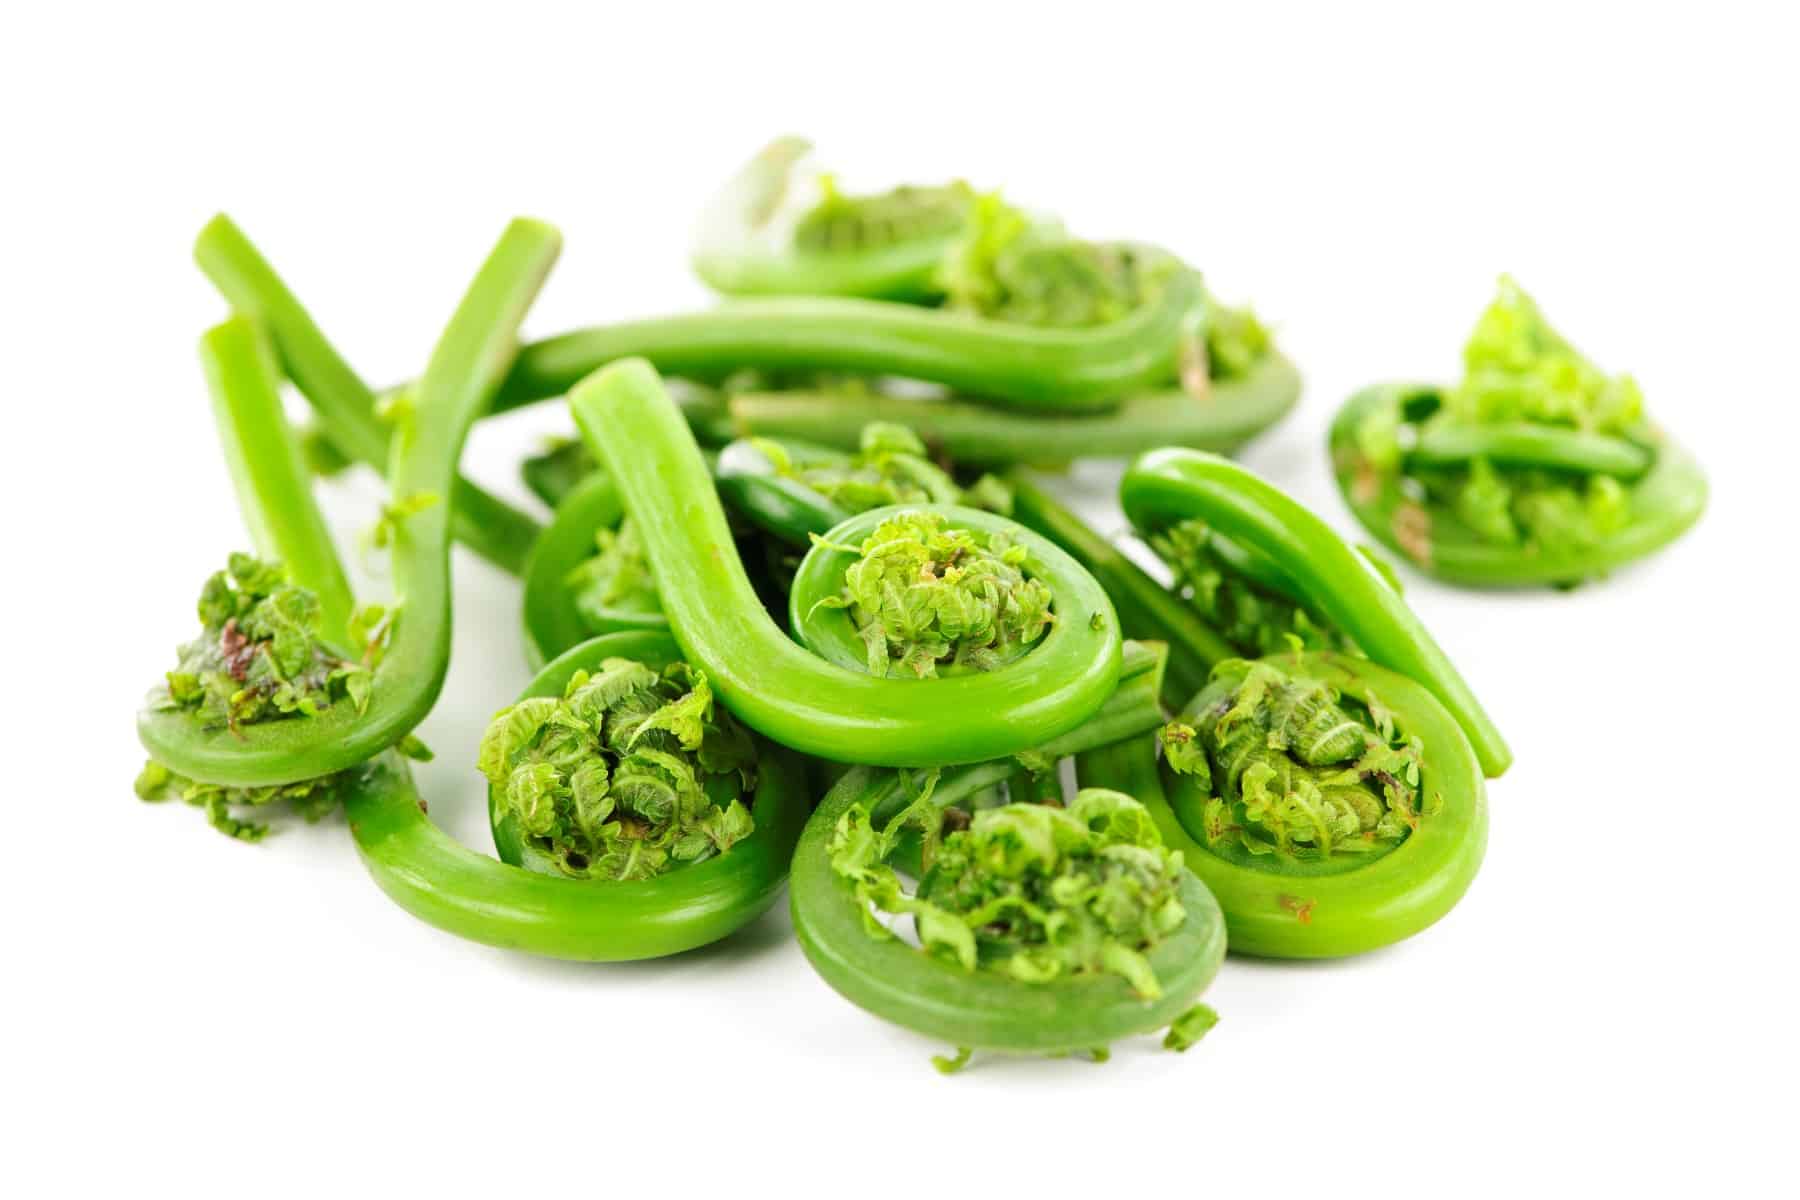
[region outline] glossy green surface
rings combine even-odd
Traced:
[[[1280,656],[1269,660],[1289,672],[1327,683],[1359,701],[1373,693],[1394,713],[1398,729],[1423,741],[1422,795],[1437,805],[1397,847],[1370,861],[1322,864],[1265,857],[1234,863],[1204,846],[1200,810],[1205,798],[1188,778],[1158,767],[1154,740],[1147,737],[1076,758],[1081,786],[1106,786],[1134,795],[1150,809],[1170,847],[1183,850],[1185,864],[1203,880],[1224,910],[1232,953],[1283,958],[1319,958],[1355,954],[1389,945],[1423,930],[1448,913],[1468,890],[1486,851],[1488,817],[1483,772],[1455,720],[1429,692],[1407,678],[1362,659],[1328,653],[1310,653],[1302,657]],[[1183,715],[1192,720],[1200,706],[1198,699]]]
[[[779,474],[761,450],[749,440],[736,440],[719,451],[714,477],[720,494],[728,504],[762,530],[793,545],[808,547],[811,535],[822,535],[851,516],[847,510],[805,483]],[[782,443],[795,467],[823,461],[844,462],[848,456],[840,452],[785,438]]]
[[[664,956],[718,941],[769,909],[777,896],[810,804],[801,763],[789,751],[761,742],[753,805],[756,830],[726,854],[646,880],[623,883],[573,879],[536,873],[474,852],[437,828],[423,810],[404,764],[392,754],[379,759],[350,787],[345,809],[359,852],[378,885],[407,912],[440,929],[485,944],[558,958],[588,961],[620,961]],[[594,668],[606,657],[629,657],[658,667],[674,660],[680,651],[666,635],[642,632],[610,635],[588,641],[545,666],[521,696],[560,694],[575,669]]]
[[[1340,411],[1332,424],[1329,441],[1335,477],[1347,504],[1364,527],[1390,549],[1430,575],[1456,584],[1493,588],[1574,584],[1606,573],[1658,551],[1680,537],[1698,521],[1708,503],[1709,485],[1695,458],[1673,441],[1657,433],[1649,467],[1635,476],[1606,466],[1626,466],[1626,452],[1603,452],[1609,456],[1598,466],[1593,454],[1562,464],[1579,470],[1595,470],[1625,478],[1631,513],[1627,525],[1598,545],[1552,551],[1501,544],[1481,538],[1443,506],[1420,507],[1401,474],[1373,469],[1357,449],[1356,432],[1367,415],[1384,406],[1404,406],[1411,398],[1437,395],[1437,389],[1421,385],[1383,384],[1356,393]]]
[[[717,695],[743,723],[786,746],[833,761],[912,767],[976,761],[1017,753],[1069,730],[1093,714],[1113,688],[1119,673],[1117,620],[1107,605],[1102,628],[1112,647],[1073,675],[1038,669],[1042,647],[1004,669],[985,674],[923,680],[877,678],[829,663],[796,644],[772,621],[745,573],[699,447],[652,369],[644,362],[626,362],[602,371],[579,385],[569,399],[578,425],[618,487],[647,551],[672,631],[691,663],[705,671]],[[1063,657],[1044,657],[1059,672],[1069,665]]]
[[[1117,545],[1096,533],[1023,471],[1014,470],[1005,479],[1014,492],[1014,519],[1055,542],[1091,573],[1113,601],[1125,636],[1162,642],[1169,648],[1163,696],[1171,708],[1178,708],[1206,683],[1214,664],[1237,656],[1237,650],[1197,614],[1191,605],[1136,565]]]
[[[1270,484],[1235,463],[1200,452],[1172,449],[1145,454],[1125,473],[1120,486],[1121,504],[1132,525],[1147,533],[1187,518],[1199,518],[1225,537],[1265,559],[1356,644],[1368,658],[1422,684],[1454,715],[1490,778],[1499,776],[1510,764],[1513,755],[1499,731],[1464,680],[1409,607],[1372,564],[1315,515]]]
[[[707,284],[720,292],[741,295],[813,294],[898,299],[922,298],[930,293],[939,265],[961,234],[958,230],[871,248],[811,252],[793,243],[790,230],[770,228],[793,188],[805,185],[796,171],[813,147],[799,137],[782,137],[770,143],[740,169],[714,197],[703,214],[692,257],[694,270]]]
[[[861,555],[838,547],[858,545],[886,519],[902,512],[930,511],[945,516],[947,527],[986,535],[1003,534],[1027,548],[1026,573],[1046,583],[1055,597],[1055,620],[1047,632],[1022,658],[987,675],[998,680],[1010,670],[1029,663],[1033,678],[1045,683],[1066,678],[1097,680],[1093,664],[1117,659],[1122,635],[1111,600],[1096,579],[1055,543],[1003,516],[952,505],[902,505],[875,509],[855,515],[829,530],[803,559],[790,588],[789,627],[803,646],[829,661],[852,670],[866,671],[867,652],[846,610],[819,606],[821,600],[841,593],[845,572]]]
[[[854,450],[864,426],[876,421],[907,425],[936,450],[965,465],[1054,464],[1085,458],[1129,457],[1157,447],[1180,446],[1223,453],[1234,452],[1289,413],[1300,396],[1301,378],[1289,359],[1273,352],[1241,378],[1212,382],[1203,397],[1159,384],[1127,394],[1110,411],[1073,413],[1003,412],[971,399],[920,399],[869,392],[793,391],[748,392],[732,395],[727,402],[734,429],[762,436],[802,439],[845,450]]]
[[[439,499],[399,521],[393,535],[391,572],[400,613],[384,657],[374,672],[371,703],[362,713],[346,702],[310,718],[272,721],[241,730],[203,729],[185,713],[143,709],[138,718],[138,735],[151,756],[179,774],[202,782],[255,787],[311,778],[361,764],[398,742],[422,720],[441,691],[450,649],[449,506],[446,502],[467,430],[487,404],[511,360],[519,322],[556,257],[561,237],[551,226],[522,219],[509,225],[453,316],[417,386],[415,408],[397,437],[389,478],[396,504],[431,497]],[[291,511],[251,514],[257,498],[241,495],[249,524],[286,522]]]
[[[329,442],[346,457],[386,473],[390,464],[390,431],[377,415],[377,397],[338,352],[270,264],[230,218],[221,213],[210,220],[195,240],[195,262],[237,311],[252,315],[267,328],[285,371],[318,414]],[[452,535],[475,552],[510,573],[519,573],[539,528],[532,518],[458,476],[453,483]]]
[[[347,648],[347,626],[355,603],[329,531],[311,495],[311,478],[283,411],[274,361],[260,328],[248,318],[236,317],[213,328],[202,337],[200,355],[212,399],[223,450],[255,549],[260,556],[283,563],[292,579],[316,593],[320,608],[320,634],[327,643],[341,650]]]
[[[1109,975],[1032,985],[990,972],[972,973],[925,955],[907,942],[870,938],[851,884],[832,871],[828,846],[836,821],[853,805],[866,805],[879,822],[892,815],[910,796],[900,772],[858,766],[839,779],[807,824],[794,855],[789,901],[796,935],[809,961],[829,985],[866,1011],[955,1046],[1026,1053],[1087,1052],[1123,1037],[1159,1030],[1190,1006],[1214,977],[1226,949],[1224,920],[1212,896],[1190,872],[1180,896],[1189,918],[1176,934],[1148,955],[1164,994],[1158,1001],[1143,1001],[1119,978]],[[1162,717],[1156,699],[1161,683],[1161,649],[1127,642],[1125,672],[1118,690],[1095,718],[1037,750],[1052,760],[1123,741],[1148,738]],[[1017,762],[1009,759],[944,770],[932,794],[939,805],[963,804],[1016,773]]]
[[[1408,462],[1424,465],[1463,464],[1480,457],[1498,465],[1530,466],[1611,475],[1627,481],[1639,478],[1653,465],[1654,455],[1651,450],[1625,438],[1523,422],[1474,425],[1435,426],[1419,430],[1416,441],[1406,456]]]
[[[639,356],[664,373],[713,380],[744,368],[849,371],[933,381],[995,404],[1069,412],[1114,408],[1120,397],[1175,377],[1179,348],[1198,328],[1203,300],[1198,276],[1184,270],[1173,275],[1158,297],[1131,315],[1102,326],[1077,330],[1036,327],[898,303],[833,297],[798,297],[729,301],[713,309],[580,330],[524,346],[496,406],[497,410],[563,394],[599,367],[626,358]]]

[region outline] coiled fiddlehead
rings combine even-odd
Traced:
[[[542,223],[520,220],[510,224],[451,319],[401,420],[389,478],[393,496],[383,525],[391,542],[396,603],[388,612],[389,631],[381,660],[369,674],[367,705],[336,704],[310,716],[233,729],[209,725],[155,698],[139,715],[138,734],[150,756],[175,774],[202,783],[247,788],[293,783],[357,766],[399,742],[425,717],[441,688],[449,657],[449,497],[466,432],[492,395],[511,358],[518,323],[560,248],[560,235]],[[318,521],[294,521],[253,494],[244,497],[252,531],[258,538],[286,537]],[[306,558],[261,546],[266,556],[327,575],[326,554],[306,532]],[[284,483],[297,510],[311,511],[303,481]]]
[[[442,580],[429,570],[445,555],[443,505],[419,505],[391,531],[402,605],[379,620],[357,612],[279,403],[272,359],[251,321],[238,317],[208,334],[201,347],[241,505],[260,552],[287,560],[282,568],[240,556],[202,592],[203,637],[186,651],[155,717],[191,737],[222,729],[250,744],[259,768],[285,763],[292,780],[250,785],[193,778],[154,759],[139,784],[152,798],[171,792],[202,805],[224,831],[253,840],[262,828],[232,811],[284,802],[310,818],[341,802],[360,852],[377,882],[407,910],[453,933],[495,945],[566,958],[608,960],[674,953],[725,935],[767,908],[779,890],[809,800],[801,764],[784,749],[753,742],[712,706],[667,634],[625,634],[590,641],[544,668],[488,747],[488,766],[504,783],[490,795],[501,862],[464,848],[431,825],[402,755],[416,747],[409,737],[365,760],[337,766],[338,747],[310,748],[305,737],[338,714],[350,713],[352,745],[369,737],[353,720],[386,705],[423,704],[385,674],[406,637],[407,654],[433,696],[443,671],[418,659],[443,650],[447,604],[414,603]],[[428,370],[418,409],[402,429],[394,480],[450,479],[465,424],[503,366],[511,329],[555,253],[554,230],[516,221],[478,276]],[[626,883],[574,877],[578,850],[559,836],[558,820],[579,815],[596,852],[587,872]],[[539,697],[564,697],[551,718],[564,737],[524,729]],[[574,726],[587,718],[612,726],[606,745],[591,745]],[[272,731],[286,733],[278,760],[252,741]],[[343,655],[352,645],[386,650],[380,661]],[[420,530],[419,515],[439,509],[436,527]],[[622,677],[635,686],[610,689],[595,680]]]
[[[1227,664],[1163,735],[1163,761],[1159,762],[1157,737],[1141,736],[1076,756],[1080,785],[1116,788],[1143,802],[1169,844],[1217,898],[1226,919],[1232,953],[1287,958],[1337,957],[1376,949],[1418,933],[1448,913],[1468,890],[1485,853],[1488,818],[1483,773],[1457,723],[1429,692],[1412,681],[1366,660],[1326,651]],[[1251,728],[1265,725],[1267,709],[1245,690],[1252,673],[1263,675],[1263,698],[1287,689],[1330,698],[1332,707],[1352,715],[1361,749],[1343,763],[1309,767],[1289,751],[1257,747],[1245,727],[1219,735],[1216,722],[1235,708],[1248,713]],[[1247,801],[1243,782],[1254,769],[1257,776]]]
[[[842,777],[809,821],[796,850],[790,892],[794,927],[810,963],[836,991],[873,1014],[962,1048],[942,1069],[961,1067],[972,1050],[1054,1054],[1094,1052],[1121,1038],[1170,1026],[1168,1045],[1182,1050],[1214,1020],[1195,1000],[1215,974],[1226,946],[1219,911],[1210,894],[1166,847],[1140,806],[1115,792],[1084,791],[1066,809],[1021,801],[982,804],[1019,769],[1015,760],[999,760],[925,775],[858,766]],[[1143,735],[1159,720],[1160,654],[1134,643],[1127,645],[1119,690],[1091,720],[1039,749],[1033,758],[1047,762]],[[876,919],[875,912],[911,915],[921,945],[909,944]],[[921,880],[917,891],[908,894],[896,868]]]
[[[714,819],[694,804],[688,830],[716,847],[731,833],[729,849],[708,853],[689,840],[689,861],[673,867],[675,838],[655,871],[647,873],[641,848],[634,858],[627,834],[647,832],[648,824],[607,834],[604,817],[593,826],[597,842],[615,847],[611,861],[571,859],[581,834],[533,839],[519,830],[517,805],[490,788],[490,810],[499,862],[464,847],[432,824],[402,762],[388,754],[354,776],[344,803],[360,855],[379,887],[406,911],[437,928],[483,944],[580,961],[617,961],[666,956],[719,940],[765,912],[777,896],[807,812],[809,793],[799,759],[779,746],[756,740],[751,750],[756,782],[748,807],[754,827],[745,832],[741,818]],[[624,662],[659,676],[682,663],[679,649],[666,634],[641,631],[595,637],[548,664],[528,686],[515,708],[567,696],[580,676],[593,680]],[[550,834],[558,833],[557,818],[589,799],[589,815],[598,807],[591,782],[569,798],[550,795]],[[640,776],[634,789],[662,790]],[[742,761],[741,746],[734,743],[733,762]],[[730,820],[733,829],[705,828]]]
[[[1139,531],[1151,536],[1179,522],[1197,519],[1285,583],[1284,591],[1317,612],[1371,661],[1395,671],[1427,688],[1454,715],[1488,774],[1497,777],[1511,762],[1511,751],[1469,687],[1390,582],[1367,557],[1339,539],[1319,518],[1246,469],[1214,456],[1184,450],[1164,450],[1144,455],[1124,474],[1119,495],[1127,517]]]
[[[832,176],[815,176],[804,169],[812,147],[801,138],[787,137],[772,142],[749,161],[716,195],[703,214],[693,255],[695,273],[720,292],[743,295],[802,294],[908,299],[929,295],[942,257],[961,235],[974,194],[964,185],[903,187],[875,195],[853,196],[840,193]]]
[[[1638,387],[1629,376],[1607,377],[1551,328],[1534,302],[1511,280],[1503,277],[1498,296],[1482,316],[1464,352],[1465,377],[1456,388],[1389,384],[1368,388],[1352,397],[1333,422],[1330,441],[1336,478],[1348,504],[1369,531],[1427,573],[1454,582],[1475,586],[1574,585],[1666,546],[1697,521],[1706,503],[1707,484],[1695,461],[1646,420]]]
[[[1284,415],[1298,397],[1299,379],[1291,364],[1275,351],[1267,329],[1247,310],[1231,309],[1206,297],[1201,338],[1184,338],[1174,361],[1182,386],[1174,388],[1175,370],[1143,390],[1119,394],[1115,412],[1045,416],[1026,413],[995,415],[981,401],[889,395],[879,381],[782,380],[778,385],[735,389],[730,413],[738,430],[853,449],[860,429],[875,421],[907,424],[938,449],[967,464],[1056,463],[1079,457],[1130,456],[1164,444],[1230,452]],[[836,199],[819,207],[819,227],[861,229],[834,258],[829,237],[814,239],[805,270],[778,270],[768,277],[719,270],[716,258],[697,257],[700,274],[721,291],[748,295],[771,291],[866,296],[867,241],[893,246],[906,264],[906,286],[884,294],[1018,324],[1067,329],[1105,325],[1141,307],[1180,263],[1154,248],[1073,240],[1056,223],[959,186],[947,189],[900,189],[883,197]],[[730,214],[728,246],[761,245],[746,229],[753,224],[784,246],[778,197],[793,197],[792,167],[807,147],[796,139],[782,139],[762,154],[725,190],[714,209]],[[730,261],[769,264],[771,257],[742,253]],[[917,215],[892,222],[883,216],[893,206]]]
[[[956,508],[937,510],[952,527],[1005,532],[1026,542],[1029,573],[1051,587],[1057,619],[1031,653],[995,671],[931,680],[881,679],[823,659],[792,642],[768,617],[744,570],[698,448],[654,372],[644,363],[624,363],[597,374],[570,397],[576,421],[615,481],[648,552],[671,629],[692,663],[704,671],[726,706],[749,726],[796,749],[840,762],[930,766],[985,759],[1026,749],[1077,725],[1101,705],[1117,678],[1119,635],[1109,601],[1089,576],[1052,545],[990,514]],[[819,546],[804,561],[792,587],[795,611],[806,610],[841,588],[851,552]],[[839,546],[861,541],[887,510],[874,510],[827,534]],[[834,617],[841,635],[856,638],[847,616],[822,610],[812,620]]]

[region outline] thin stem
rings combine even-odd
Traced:
[[[1173,387],[1129,396],[1109,412],[1057,414],[997,411],[990,405],[967,399],[923,399],[872,392],[782,391],[740,393],[728,398],[731,423],[740,433],[805,440],[845,450],[856,449],[864,425],[877,422],[905,424],[935,449],[964,464],[979,465],[1023,463],[1047,466],[1084,458],[1129,457],[1160,446],[1179,446],[1231,454],[1286,415],[1297,401],[1302,385],[1297,371],[1285,357],[1271,353],[1244,377],[1213,382],[1202,398]]]
[[[272,721],[237,730],[203,728],[186,713],[147,709],[139,715],[139,737],[153,758],[192,780],[229,786],[255,787],[313,778],[365,762],[399,741],[425,717],[440,692],[447,669],[450,645],[449,517],[446,503],[466,433],[493,394],[511,361],[518,324],[556,257],[561,238],[551,226],[519,219],[508,227],[457,308],[417,387],[415,406],[398,429],[391,483],[399,518],[394,519],[392,573],[397,599],[392,636],[374,675],[370,702],[365,712],[343,703],[307,719]]]
[[[200,355],[212,398],[217,426],[242,513],[258,554],[284,563],[291,581],[316,593],[320,608],[322,638],[334,647],[345,648],[354,600],[331,536],[310,492],[311,479],[282,408],[274,361],[260,330],[249,318],[235,317],[215,326],[201,338]]]
[[[800,297],[731,301],[712,309],[580,330],[525,346],[495,408],[501,410],[564,393],[599,367],[629,357],[641,357],[665,373],[712,380],[743,368],[850,371],[934,381],[1000,405],[1067,412],[1111,409],[1121,395],[1174,378],[1179,350],[1194,335],[1204,300],[1197,275],[1183,270],[1172,276],[1159,297],[1127,317],[1090,329],[1043,328],[896,303],[831,297]]]
[[[225,214],[210,219],[195,241],[194,253],[197,264],[236,310],[255,316],[267,329],[287,373],[318,414],[329,439],[345,456],[385,473],[389,465],[390,431],[377,416],[375,395],[338,352],[288,287],[250,240]],[[459,476],[452,485],[454,536],[479,555],[512,574],[519,574],[539,528],[534,519]]]

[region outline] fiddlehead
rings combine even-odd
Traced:
[[[1693,524],[1705,506],[1706,483],[1695,462],[1645,419],[1641,394],[1630,376],[1607,377],[1550,326],[1534,302],[1511,280],[1503,277],[1498,296],[1482,316],[1464,351],[1465,376],[1455,389],[1383,384],[1354,395],[1333,423],[1330,448],[1339,485],[1352,509],[1370,532],[1425,571],[1454,582],[1480,586],[1581,583],[1668,544]]]
[[[1088,790],[1053,806],[1023,800],[983,804],[991,789],[1018,769],[1005,760],[925,774],[854,768],[837,783],[808,823],[795,856],[791,903],[796,931],[809,960],[834,989],[878,1016],[963,1048],[943,1066],[962,1064],[973,1049],[1021,1053],[1096,1053],[1117,1039],[1170,1026],[1167,1045],[1183,1050],[1212,1018],[1195,1000],[1216,971],[1225,947],[1219,913],[1209,893],[1167,847],[1144,807],[1115,791]],[[1160,656],[1132,643],[1119,690],[1094,719],[1040,749],[1032,757],[1046,762],[1110,745],[1127,729],[1142,737],[1159,717]],[[918,945],[903,939],[879,914],[909,917]]]
[[[507,367],[518,322],[557,253],[560,238],[552,228],[535,222],[515,221],[506,231],[456,311],[425,372],[400,430],[389,476],[393,494],[389,512],[407,514],[390,526],[397,603],[386,614],[390,626],[381,658],[367,676],[367,704],[337,703],[301,720],[269,721],[246,728],[221,727],[154,703],[139,713],[138,733],[151,757],[175,774],[198,782],[238,788],[260,788],[324,776],[365,762],[405,738],[435,702],[447,667],[449,628],[449,518],[443,498],[449,496],[463,439]],[[238,438],[279,437],[285,441],[285,455],[259,449],[250,458],[273,465],[261,484],[238,486],[254,536],[281,544],[257,547],[295,570],[294,581],[327,596],[341,586],[341,572],[310,497],[285,421],[257,419],[230,422]],[[254,397],[267,388],[267,373],[258,384],[240,352],[232,356],[228,390],[234,398]],[[232,342],[254,336],[248,326],[228,325]]]
[[[603,658],[594,671],[576,670],[561,696],[528,697],[496,714],[481,744],[478,766],[491,783],[496,843],[515,848],[501,857],[541,870],[575,878],[625,881],[652,878],[672,868],[725,853],[751,833],[754,821],[743,802],[754,783],[754,750],[747,732],[714,703],[705,677],[680,661],[657,671],[632,658]]]
[[[1429,692],[1412,681],[1363,659],[1323,652],[1223,664],[1217,677],[1163,735],[1164,762],[1158,767],[1157,738],[1141,737],[1077,757],[1077,775],[1083,786],[1117,787],[1144,802],[1166,838],[1219,900],[1234,953],[1287,958],[1332,957],[1366,952],[1417,934],[1448,913],[1468,890],[1485,853],[1488,817],[1482,770],[1456,722]],[[1261,700],[1294,689],[1325,698],[1353,724],[1347,733],[1362,745],[1344,764],[1305,765],[1291,749],[1255,748],[1244,766],[1245,731],[1217,730],[1224,713],[1243,708],[1258,724],[1276,717]]]
[[[1422,750],[1417,740],[1405,740],[1394,726],[1394,715],[1371,691],[1367,705],[1346,697],[1319,679],[1294,674],[1270,662],[1223,663],[1212,684],[1187,706],[1195,724],[1173,723],[1162,734],[1169,768],[1186,780],[1187,807],[1177,810],[1185,825],[1218,856],[1240,862],[1267,854],[1313,864],[1374,856],[1395,847],[1426,814],[1429,805],[1420,790]]]
[[[652,370],[642,363],[625,363],[597,374],[570,397],[576,420],[617,485],[646,545],[672,632],[727,706],[750,727],[797,749],[837,761],[932,766],[1017,752],[1079,724],[1098,708],[1117,680],[1119,635],[1109,601],[1089,576],[1053,545],[992,514],[957,508],[935,509],[950,528],[1006,533],[1027,545],[1026,572],[1048,584],[1056,620],[1030,653],[995,670],[935,679],[886,679],[827,660],[795,644],[768,618],[743,568],[700,452]],[[862,644],[844,611],[816,608],[818,599],[839,593],[854,553],[819,544],[802,563],[791,596],[800,636],[818,635],[856,647],[852,662],[867,662]],[[826,541],[839,546],[860,543],[889,510],[873,510],[828,533]]]
[[[579,961],[618,961],[667,956],[724,938],[768,909],[778,895],[811,800],[802,763],[784,748],[747,736],[703,696],[698,679],[666,633],[637,631],[592,638],[546,665],[483,741],[481,767],[490,774],[490,815],[499,861],[458,844],[431,822],[403,764],[390,754],[352,775],[343,800],[359,852],[376,883],[407,912],[449,933],[489,945]],[[525,733],[539,712],[547,714],[544,724]]]
[[[702,216],[693,256],[695,272],[718,291],[734,294],[821,294],[904,299],[928,296],[940,259],[962,231],[974,194],[964,185],[902,187],[874,195],[845,195],[832,177],[806,171],[811,144],[791,136],[773,141],[753,158],[715,195]]]
[[[605,961],[672,953],[720,938],[764,910],[774,900],[807,808],[804,774],[790,753],[754,740],[712,704],[703,678],[686,666],[667,634],[637,633],[594,639],[546,666],[521,700],[504,714],[483,748],[500,862],[457,845],[431,824],[403,759],[418,748],[410,737],[364,761],[335,766],[336,749],[309,747],[302,733],[282,745],[292,779],[261,785],[199,779],[154,759],[138,783],[147,799],[175,795],[205,807],[216,825],[237,837],[255,839],[263,827],[234,813],[284,804],[311,818],[342,802],[359,849],[377,882],[409,911],[452,932],[491,944],[562,957]],[[411,607],[430,573],[398,571],[417,539],[430,549],[425,566],[444,555],[442,506],[391,501],[389,513],[407,512],[390,531],[403,601],[398,611],[355,610],[276,393],[273,366],[252,323],[239,317],[209,334],[201,346],[241,504],[261,553],[286,558],[287,569],[240,555],[202,591],[202,637],[186,648],[165,692],[165,718],[194,733],[225,731],[246,742],[279,727],[317,728],[344,712],[373,715],[377,706],[399,704],[386,675],[410,630],[413,656],[442,641],[429,637],[433,606]],[[453,322],[418,404],[402,427],[394,479],[449,478],[469,411],[498,376],[512,323],[554,254],[554,233],[517,222],[502,241]],[[464,397],[457,422],[433,413],[437,395]],[[421,535],[418,517],[438,508],[436,537]]]
[[[1511,751],[1470,688],[1379,568],[1366,556],[1342,541],[1316,516],[1268,483],[1229,461],[1192,451],[1164,450],[1145,455],[1125,473],[1119,495],[1127,517],[1140,532],[1152,537],[1178,522],[1198,519],[1243,554],[1243,562],[1315,611],[1371,661],[1398,672],[1430,690],[1456,718],[1488,774],[1498,776],[1511,762]]]
[[[1056,621],[1051,588],[1025,571],[1031,551],[1002,528],[987,532],[949,527],[947,515],[929,508],[888,509],[860,543],[846,545],[824,537],[819,546],[855,556],[844,570],[841,590],[815,598],[803,613],[797,610],[810,597],[799,589],[794,623],[803,641],[829,656],[835,642],[817,634],[813,617],[823,610],[845,610],[864,651],[860,664],[870,675],[928,678],[941,674],[995,670],[1026,655]]]

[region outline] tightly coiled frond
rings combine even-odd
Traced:
[[[705,675],[678,661],[659,671],[631,659],[608,658],[593,672],[575,671],[562,695],[529,697],[497,713],[482,741],[477,765],[493,786],[497,818],[515,822],[526,849],[525,865],[574,877],[619,880],[648,879],[674,867],[722,854],[751,833],[755,825],[741,798],[755,786],[755,750],[745,730],[715,704]]]
[[[929,678],[948,668],[991,670],[1023,656],[1055,620],[1049,586],[1023,572],[1028,550],[1000,533],[986,535],[950,526],[941,513],[909,509],[886,519],[856,548],[861,556],[846,569],[842,593],[821,598],[815,607],[847,609],[867,650],[867,670],[873,675],[905,674]]]
[[[1371,695],[1362,706],[1344,700],[1327,683],[1292,675],[1270,662],[1222,664],[1193,724],[1174,723],[1163,730],[1164,755],[1169,767],[1209,793],[1203,808],[1204,840],[1210,850],[1306,859],[1368,854],[1393,848],[1415,828],[1429,806],[1420,793],[1422,748],[1395,728],[1392,715]]]
[[[1424,569],[1473,583],[1576,583],[1670,542],[1697,519],[1705,500],[1705,483],[1697,468],[1646,421],[1642,393],[1630,375],[1607,376],[1548,324],[1537,304],[1509,278],[1502,277],[1498,294],[1478,322],[1464,350],[1465,376],[1455,388],[1389,387],[1371,389],[1354,397],[1332,430],[1333,459],[1340,485],[1352,507],[1372,531]]]

